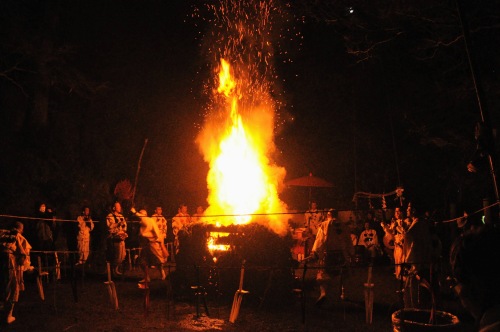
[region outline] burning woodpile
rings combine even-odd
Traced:
[[[273,82],[276,78],[273,63],[273,46],[276,30],[274,15],[279,19],[282,13],[275,2],[229,1],[222,2],[208,8],[214,11],[212,26],[214,30],[210,35],[215,39],[207,44],[214,75],[206,82],[206,93],[209,101],[203,111],[204,119],[201,129],[196,138],[198,148],[209,168],[206,178],[208,193],[204,222],[193,227],[191,232],[180,239],[181,246],[177,261],[179,269],[185,269],[186,274],[194,270],[193,279],[209,283],[216,293],[231,296],[238,287],[242,261],[245,260],[245,286],[251,293],[250,298],[265,298],[271,291],[273,295],[269,300],[282,288],[290,295],[293,278],[291,252],[291,240],[288,236],[287,206],[279,197],[287,171],[274,160],[278,153],[274,140],[279,106],[275,99],[277,91]]]
[[[292,241],[291,237],[282,237],[259,224],[252,223],[247,225],[232,225],[228,226],[200,225],[195,226],[190,234],[186,234],[181,240],[184,244],[176,258],[178,284],[184,284],[184,290],[199,282],[207,290],[208,296],[216,297],[222,300],[229,301],[238,287],[242,262],[245,261],[245,287],[249,292],[248,301],[269,302],[289,299],[292,294],[294,279],[293,269],[294,265],[290,251]],[[276,294],[280,295],[277,299]]]

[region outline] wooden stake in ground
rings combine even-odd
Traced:
[[[38,257],[38,267],[37,284],[39,295],[42,301],[44,301],[45,300],[43,284],[43,278],[44,276],[48,276],[48,272],[46,271],[42,271],[41,257],[39,255]]]
[[[61,274],[60,263],[57,252],[54,252],[55,260],[55,277],[54,275],[55,281],[62,279],[61,278]]]
[[[301,293],[301,299],[302,319],[302,323],[305,324],[306,318],[306,297],[305,290],[306,284],[305,282],[307,270],[307,261],[304,261],[303,272],[302,279],[302,283],[301,288],[302,286]]]
[[[229,322],[234,323],[236,320],[238,316],[242,300],[243,299],[243,295],[248,293],[248,291],[243,290],[244,271],[245,269],[245,260],[243,260],[243,261],[240,273],[240,281],[238,290],[235,293],[234,297],[231,311],[230,315]]]
[[[167,304],[167,319],[170,319],[170,312],[172,308],[172,315],[175,320],[175,301],[173,291],[171,275],[171,271],[172,263],[169,262],[168,264],[167,262],[168,272],[167,276],[165,280],[166,284]]]
[[[146,317],[147,318],[150,305],[150,294],[149,279],[149,275],[148,266],[146,266],[145,269],[145,281],[143,286],[145,291],[144,296],[144,304],[143,302],[144,310],[144,317]]]
[[[372,268],[371,264],[368,268],[368,276],[367,281],[364,285],[365,308],[366,323],[368,324],[372,324],[374,293],[374,285],[372,282]]]
[[[118,300],[115,285],[113,281],[111,279],[111,271],[110,264],[111,263],[107,262],[107,273],[108,279],[105,283],[107,287],[110,299],[111,305],[114,306],[115,310],[118,310],[119,308]]]

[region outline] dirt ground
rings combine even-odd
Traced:
[[[102,267],[72,268],[67,267],[61,270],[61,280],[54,280],[54,273],[43,280],[45,300],[40,298],[34,274],[25,276],[25,291],[21,293],[20,300],[15,309],[16,321],[9,325],[0,325],[0,331],[111,331],[115,332],[136,331],[385,331],[393,331],[391,315],[402,306],[398,291],[402,284],[393,276],[393,266],[382,264],[373,267],[374,299],[372,322],[367,324],[366,318],[364,293],[367,271],[367,266],[354,266],[343,277],[343,293],[340,284],[340,276],[332,282],[333,289],[326,301],[320,307],[315,304],[318,293],[315,277],[316,270],[314,265],[309,267],[304,278],[302,266],[298,265],[291,272],[295,277],[292,284],[284,286],[282,275],[260,267],[249,267],[245,269],[243,289],[250,292],[243,295],[239,312],[234,324],[229,321],[234,295],[239,285],[240,268],[236,267],[231,272],[232,278],[219,278],[216,292],[205,287],[206,295],[196,295],[196,290],[191,287],[197,285],[196,279],[207,279],[207,274],[193,269],[197,278],[187,277],[194,275],[178,270],[173,263],[168,280],[161,280],[159,272],[155,269],[150,270],[152,279],[149,285],[149,308],[145,307],[146,290],[137,287],[142,275],[138,268],[132,266],[126,267],[122,276],[113,279],[118,299],[118,309],[111,303],[106,282],[107,276]],[[472,331],[472,320],[451,294],[443,293],[438,308],[459,316],[462,331]],[[265,284],[258,287],[252,280],[258,275],[264,276],[256,281]],[[302,288],[306,297],[300,298]]]

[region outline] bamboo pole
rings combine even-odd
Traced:
[[[146,146],[148,142],[148,139],[146,138],[143,145],[138,162],[134,183],[134,187],[132,193],[132,205],[134,205],[135,199],[135,195],[137,187],[138,179],[140,171],[141,165],[142,160]]]

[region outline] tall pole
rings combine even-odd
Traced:
[[[475,63],[470,50],[470,37],[469,28],[465,18],[462,0],[457,0],[457,6],[464,40],[465,48],[471,73],[471,77],[473,82],[482,123],[487,131],[490,138],[493,137],[492,133],[492,129],[490,126],[490,119],[489,114],[482,104],[482,91],[477,78],[477,73],[475,70]],[[494,153],[494,142],[492,138],[492,145],[487,154],[490,171],[491,173],[496,202],[499,203],[500,199],[495,168],[495,162],[492,153]]]
[[[138,166],[137,166],[133,189],[132,194],[132,205],[134,205],[135,201],[135,197],[137,186],[139,174],[141,166],[141,164],[145,149],[148,142],[148,139],[146,138],[143,145],[138,162]]]

